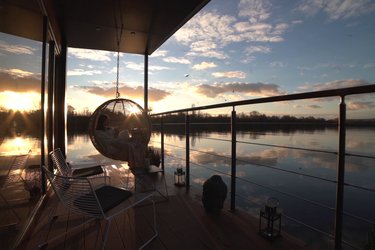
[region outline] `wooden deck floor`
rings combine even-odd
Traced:
[[[159,236],[148,245],[145,249],[307,249],[302,242],[297,241],[285,235],[272,242],[261,237],[258,233],[258,221],[241,211],[231,212],[225,209],[218,215],[207,214],[201,204],[199,195],[190,191],[186,192],[185,189],[177,189],[171,185],[168,185],[169,200],[161,200],[161,197],[155,197],[161,201],[156,204],[157,223]],[[106,249],[137,249],[152,233],[152,205],[144,205],[135,208],[117,217],[111,226]],[[51,191],[47,202],[30,232],[22,243],[19,249],[37,249],[38,245],[52,238],[57,235],[62,234],[76,225],[80,224],[85,218],[79,215],[68,212],[62,206],[58,205],[55,213],[59,216],[49,224],[49,215],[58,200]],[[48,244],[47,249],[101,249],[101,241],[105,224],[103,220],[100,224],[95,222],[80,227],[57,240]]]

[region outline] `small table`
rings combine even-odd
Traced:
[[[164,170],[154,165],[150,165],[149,167],[129,168],[129,169],[134,176],[135,178],[135,191],[138,192],[142,192],[155,191],[159,193],[160,195],[166,199],[168,199],[168,192],[167,187]],[[157,184],[159,176],[159,172],[161,175],[161,180],[164,184],[165,189],[165,193],[164,195],[158,187],[157,189]],[[141,191],[136,191],[139,190],[140,187]],[[137,186],[139,186],[139,187],[138,189]]]

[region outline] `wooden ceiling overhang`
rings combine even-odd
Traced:
[[[169,38],[190,19],[210,1],[208,0],[0,0],[0,31],[30,39],[37,40],[42,40],[42,30],[43,14],[48,17],[55,38],[62,39],[68,47],[112,51],[118,51],[118,41],[120,41],[120,52],[150,55],[156,50]]]

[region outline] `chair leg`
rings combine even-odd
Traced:
[[[104,238],[102,244],[102,249],[104,250],[105,248],[108,237],[109,231],[111,224],[111,220],[108,220],[106,224],[106,226]]]
[[[139,249],[143,249],[145,247],[158,236],[157,226],[156,217],[156,212],[155,201],[151,198],[149,198],[152,203],[153,209],[153,217],[154,231],[154,235],[141,246],[140,247]]]
[[[72,228],[68,231],[64,232],[64,233],[54,237],[53,238],[42,243],[38,245],[39,250],[40,249],[44,249],[48,247],[48,244],[62,237],[63,236],[64,236],[70,232],[70,231],[74,231],[75,229],[80,227],[85,224],[89,223],[97,219],[98,218],[92,218]]]
[[[167,185],[165,175],[165,173],[161,172],[163,173],[159,173],[157,174],[161,174],[160,181],[164,183],[160,184],[159,189],[156,185],[156,181],[154,184],[154,190],[160,194],[160,196],[162,196],[165,200],[169,200],[169,197]],[[163,184],[165,189],[165,194],[163,194],[162,190],[161,192],[162,186]],[[159,179],[159,176],[158,177]]]
[[[169,197],[167,185],[164,171],[162,174],[162,180],[164,183],[166,194],[166,196],[164,196],[168,201]]]
[[[6,205],[6,207],[10,209],[11,213],[13,213],[16,218],[17,221],[13,223],[5,224],[0,226],[0,228],[11,227],[15,226],[19,224],[21,220],[17,213],[16,212],[6,199],[1,193],[0,191],[0,196],[4,201]]]

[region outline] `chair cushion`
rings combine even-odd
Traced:
[[[130,197],[132,194],[130,191],[111,186],[104,186],[94,191],[96,194],[103,210],[105,212],[116,206]]]
[[[103,170],[101,166],[99,165],[96,166],[88,167],[87,168],[75,169],[72,174],[75,177],[86,177],[101,174],[103,173]]]
[[[95,190],[96,195],[102,208],[104,213],[113,208],[130,197],[132,194],[130,191],[111,186],[103,186]],[[88,199],[92,199],[93,197],[92,193],[90,193],[82,195],[75,199],[74,204],[76,206],[80,209],[88,213],[93,213],[92,209],[88,205],[81,201],[84,201]]]

